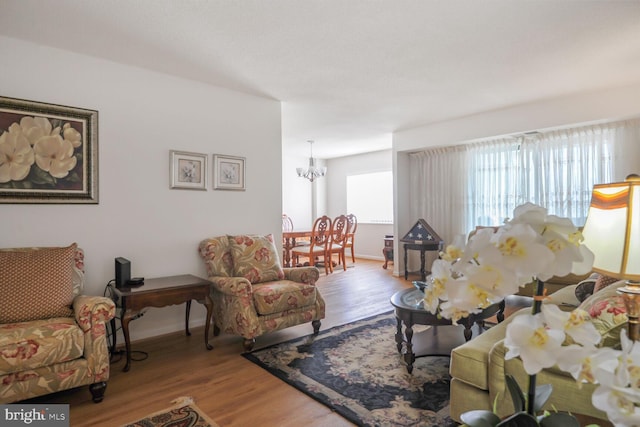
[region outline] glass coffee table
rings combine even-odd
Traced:
[[[474,328],[479,335],[483,331],[484,320],[493,316],[497,316],[499,322],[503,320],[505,304],[504,300],[488,307],[481,312],[458,321],[458,325],[453,325],[450,320],[440,317],[425,310],[423,303],[424,293],[419,289],[412,288],[396,292],[390,299],[391,303],[394,307],[397,324],[397,331],[395,336],[398,352],[402,354],[409,373],[412,373],[413,367],[416,357],[427,356],[445,356],[449,357],[452,349],[471,339]],[[427,325],[432,326],[425,331],[414,334],[413,325]],[[404,324],[404,334],[401,332]]]

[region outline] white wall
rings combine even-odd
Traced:
[[[493,111],[398,132],[393,134],[395,200],[394,205],[395,218],[394,231],[395,236],[410,228],[416,219],[408,217],[408,208],[410,203],[409,182],[410,171],[408,153],[418,151],[425,148],[457,144],[476,139],[530,131],[561,127],[570,125],[619,120],[640,116],[640,84],[630,86],[574,95]],[[399,253],[396,240],[395,254]]]
[[[379,172],[392,170],[392,150],[386,150],[363,154],[331,159],[327,161],[328,172],[326,177],[327,193],[327,215],[333,218],[341,214],[347,214],[347,202],[346,181],[348,175]],[[368,224],[358,223],[355,251],[357,257],[383,260],[382,249],[384,245],[384,235],[393,233],[393,224]]]
[[[0,204],[0,234],[2,247],[67,245],[76,241],[86,252],[86,293],[101,295],[107,282],[114,277],[114,258],[120,256],[132,261],[132,276],[155,277],[188,273],[206,277],[206,271],[196,249],[203,238],[228,233],[274,233],[278,242],[281,235],[282,184],[280,171],[282,164],[280,103],[228,90],[4,37],[0,37],[0,56],[4,58],[0,78],[0,95],[4,96],[99,110],[99,205],[50,205]],[[210,158],[208,191],[169,190],[169,153],[171,149],[204,153]],[[215,153],[246,157],[246,192],[211,191],[211,155]],[[131,324],[132,340],[183,329],[184,306],[149,309],[147,315]],[[203,324],[205,308],[195,303],[192,309],[192,325]]]

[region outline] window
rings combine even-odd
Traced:
[[[379,172],[347,176],[347,212],[356,215],[359,223],[368,223],[389,224],[393,223],[393,180],[391,171]]]

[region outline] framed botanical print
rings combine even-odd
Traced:
[[[232,190],[243,191],[246,189],[245,184],[245,158],[241,157],[221,155],[214,155],[213,158],[214,181],[213,188],[216,190]]]
[[[177,189],[207,190],[207,164],[208,156],[204,154],[180,151],[170,150],[170,189]]]
[[[98,112],[94,110],[5,97],[0,97],[0,203],[85,204],[98,204]]]

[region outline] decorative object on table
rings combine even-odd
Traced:
[[[170,150],[170,189],[177,189],[207,190],[207,154]]]
[[[427,222],[423,219],[419,219],[400,241],[404,243],[404,276],[407,281],[408,275],[407,263],[408,259],[407,250],[420,250],[420,280],[425,281],[427,273],[425,266],[425,251],[435,251],[440,252],[443,248],[444,242]]]
[[[302,177],[307,179],[311,182],[318,178],[326,176],[327,167],[316,167],[315,162],[313,155],[313,140],[308,140],[310,147],[310,152],[309,165],[306,170],[300,167],[296,169],[298,177]]]
[[[518,288],[533,280],[537,282],[532,314],[516,316],[508,326],[504,345],[508,349],[505,360],[520,356],[529,378],[526,413],[519,401],[514,403],[517,413],[503,421],[490,411],[474,411],[462,415],[462,420],[471,426],[490,425],[517,425],[521,422],[538,424],[536,415],[544,402],[543,394],[550,395],[549,385],[536,389],[536,375],[540,370],[559,364],[560,368],[579,375],[582,359],[575,353],[585,349],[592,350],[600,339],[600,335],[588,319],[588,313],[577,310],[567,314],[551,303],[542,306],[544,281],[556,276],[589,271],[593,262],[593,254],[583,245],[581,232],[567,219],[549,215],[545,208],[528,203],[514,209],[514,218],[495,230],[489,228],[478,231],[469,241],[463,250],[451,246],[441,255],[443,259],[434,261],[432,279],[425,291],[425,308],[455,322],[517,292]],[[545,425],[568,425],[564,414],[554,413],[545,417]],[[575,344],[563,347],[563,342],[568,335]],[[511,394],[522,394],[519,389]],[[561,417],[563,424],[556,424]]]
[[[136,421],[125,424],[121,427],[170,427],[178,426],[201,427],[217,427],[219,426],[196,405],[192,397],[184,396],[171,401],[171,407],[150,414]]]
[[[410,376],[398,355],[394,339],[396,320],[393,314],[385,313],[323,331],[309,344],[309,337],[299,338],[242,355],[282,380],[305,393],[355,424],[362,426],[389,426],[394,425],[452,427],[458,425],[449,418],[449,390],[448,357],[424,357],[416,360],[414,373]]]
[[[98,112],[93,110],[4,97],[0,97],[0,171],[0,203],[33,203],[98,204]]]
[[[245,191],[246,187],[245,180],[246,175],[245,166],[246,160],[244,157],[230,156],[215,154],[217,155],[213,155],[214,187],[213,185],[214,190],[226,190]]]

